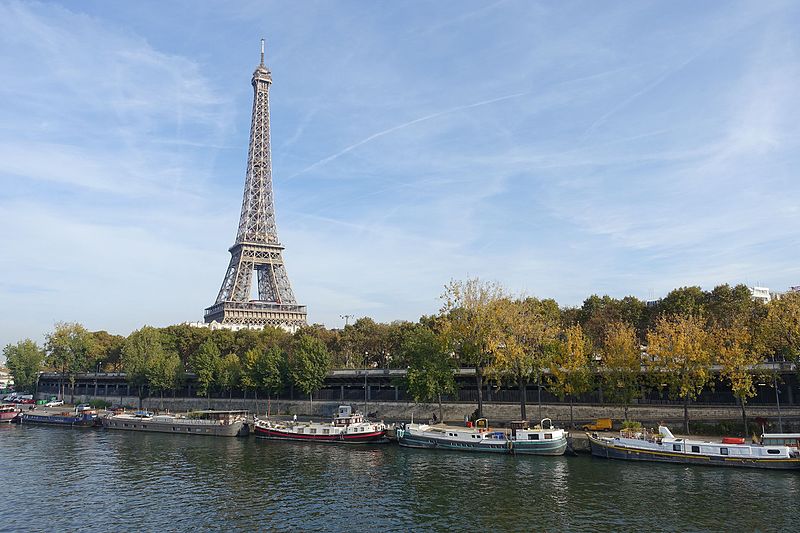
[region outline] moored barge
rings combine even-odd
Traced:
[[[249,435],[249,427],[246,422],[248,411],[244,410],[219,411],[213,410],[205,410],[192,412],[184,415],[155,414],[148,411],[141,411],[116,414],[103,418],[102,424],[105,429],[140,432],[158,432],[163,433],[235,437],[243,437]]]
[[[94,409],[78,406],[71,412],[64,412],[54,413],[50,412],[44,413],[34,411],[28,412],[22,412],[20,420],[22,424],[33,424],[50,425],[74,427],[93,427],[99,425],[99,421],[97,413]]]
[[[382,422],[372,422],[364,420],[363,415],[358,412],[353,412],[349,405],[339,406],[338,412],[331,422],[324,423],[289,421],[273,421],[266,419],[256,419],[254,426],[255,435],[266,439],[311,442],[334,443],[367,444],[384,443],[388,442],[387,433],[387,426]]]
[[[555,428],[549,418],[545,418],[536,426],[529,428],[526,422],[514,422],[510,432],[489,429],[487,419],[477,419],[475,427],[450,426],[442,424],[434,425],[409,423],[397,430],[398,442],[402,447],[438,449],[505,454],[564,455],[568,445],[568,434],[564,429]]]
[[[623,430],[619,436],[600,436],[596,434],[588,434],[592,456],[613,459],[688,464],[713,465],[736,467],[793,470],[800,470],[800,452],[796,449],[781,445],[774,445],[719,443],[680,438],[676,438],[667,427],[659,426],[658,433],[654,434],[644,431]]]
[[[0,407],[0,423],[9,423],[16,420],[19,416],[21,411],[17,405],[13,404],[2,404]]]

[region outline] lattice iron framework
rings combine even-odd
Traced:
[[[271,325],[292,330],[306,324],[306,308],[296,303],[282,256],[283,247],[278,240],[275,218],[272,185],[269,105],[269,88],[272,82],[271,72],[264,65],[264,42],[262,38],[261,45],[261,62],[253,73],[252,82],[254,93],[247,168],[241,213],[235,244],[230,249],[231,259],[215,304],[205,310],[205,323],[216,321],[225,324],[250,325]],[[258,300],[250,300],[254,270],[257,276]]]

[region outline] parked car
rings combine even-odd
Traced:
[[[51,400],[44,405],[47,407],[52,407],[65,405],[63,400]]]

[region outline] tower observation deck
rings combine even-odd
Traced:
[[[261,61],[255,70],[251,81],[254,91],[247,168],[240,219],[235,244],[229,248],[231,259],[215,303],[206,309],[204,319],[206,323],[218,323],[222,325],[255,327],[274,326],[293,331],[306,324],[306,307],[297,304],[288,277],[282,255],[284,249],[278,238],[275,219],[272,183],[270,135],[269,90],[272,80],[271,73],[264,65],[264,42],[262,38],[261,45]],[[254,274],[257,279],[258,299],[251,299],[251,291]]]

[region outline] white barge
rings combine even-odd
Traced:
[[[734,443],[720,443],[680,438],[676,438],[665,426],[659,426],[658,433],[625,430],[621,431],[619,436],[600,436],[596,433],[588,434],[592,456],[613,459],[675,463],[773,469],[800,469],[800,451],[785,445],[770,445]]]

